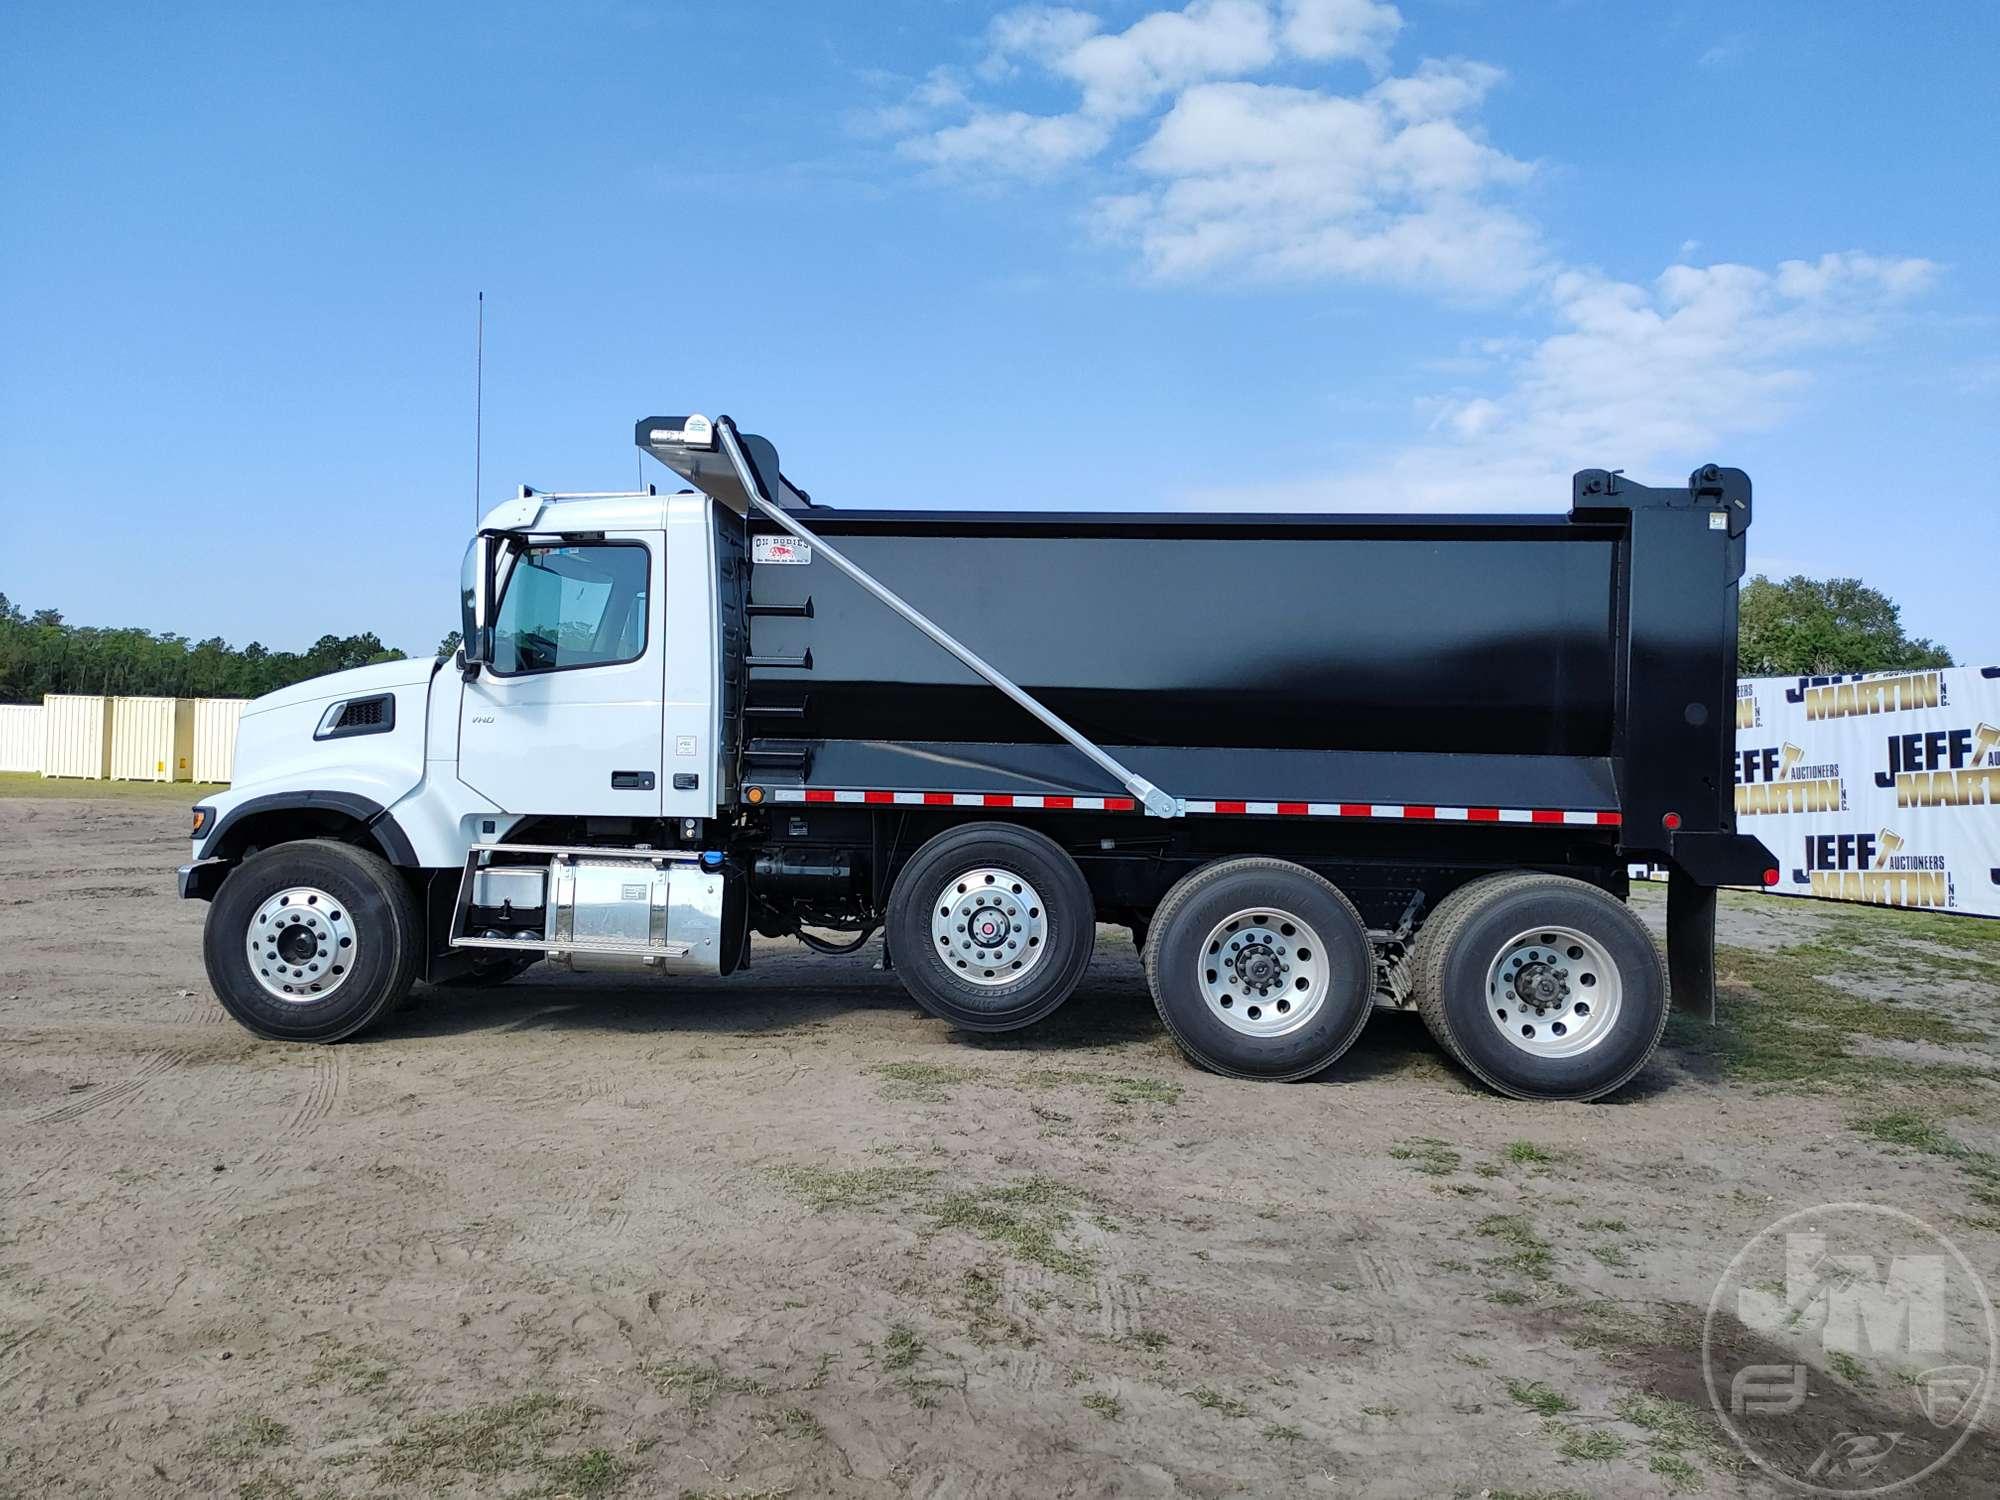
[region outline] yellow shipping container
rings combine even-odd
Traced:
[[[233,764],[238,723],[246,700],[205,699],[195,702],[194,780],[206,783],[227,783],[233,779]]]
[[[110,726],[109,699],[99,695],[46,695],[43,702],[43,753],[41,769],[43,776],[106,779],[110,774]]]
[[[40,772],[43,765],[44,709],[38,705],[0,705],[0,772]]]
[[[169,782],[193,780],[195,700],[155,697],[118,697],[111,700],[110,773],[112,779]]]

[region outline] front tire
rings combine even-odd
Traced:
[[[1072,994],[1091,961],[1095,937],[1095,911],[1090,889],[1075,861],[1046,836],[1011,824],[976,822],[943,832],[921,847],[898,876],[888,908],[887,929],[898,972],[911,996],[931,1014],[969,1032],[1000,1032],[1028,1026],[1048,1016]]]
[[[414,894],[400,873],[377,854],[324,838],[278,845],[250,857],[224,881],[209,909],[204,932],[204,961],[219,1003],[247,1030],[272,1040],[332,1042],[358,1033],[388,1013],[410,989],[419,965],[423,925]]]
[[[1651,1057],[1668,1017],[1668,980],[1649,932],[1627,905],[1595,886],[1567,877],[1526,872],[1480,879],[1447,897],[1418,934],[1413,959],[1417,1008],[1439,1044],[1480,1080],[1498,1092],[1520,1099],[1586,1101],[1613,1092],[1631,1080]]]
[[[1189,1059],[1225,1076],[1273,1081],[1296,1081],[1322,1072],[1352,1046],[1372,1013],[1374,987],[1372,950],[1364,923],[1350,901],[1332,884],[1301,866],[1261,856],[1225,860],[1196,871],[1174,888],[1156,911],[1145,956],[1146,977],[1162,1021]]]

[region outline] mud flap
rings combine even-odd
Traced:
[[[1715,1016],[1715,949],[1717,889],[1701,885],[1677,869],[1669,868],[1667,913],[1667,954],[1672,1004],[1675,1009],[1693,1013],[1713,1023]]]

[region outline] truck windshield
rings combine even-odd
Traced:
[[[500,674],[523,674],[611,664],[637,659],[646,647],[649,553],[639,543],[595,543],[575,546],[535,546],[525,549],[504,585],[494,630],[493,667]]]

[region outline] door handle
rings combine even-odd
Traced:
[[[653,790],[656,785],[656,773],[649,771],[614,771],[610,775],[611,788],[617,790]]]

